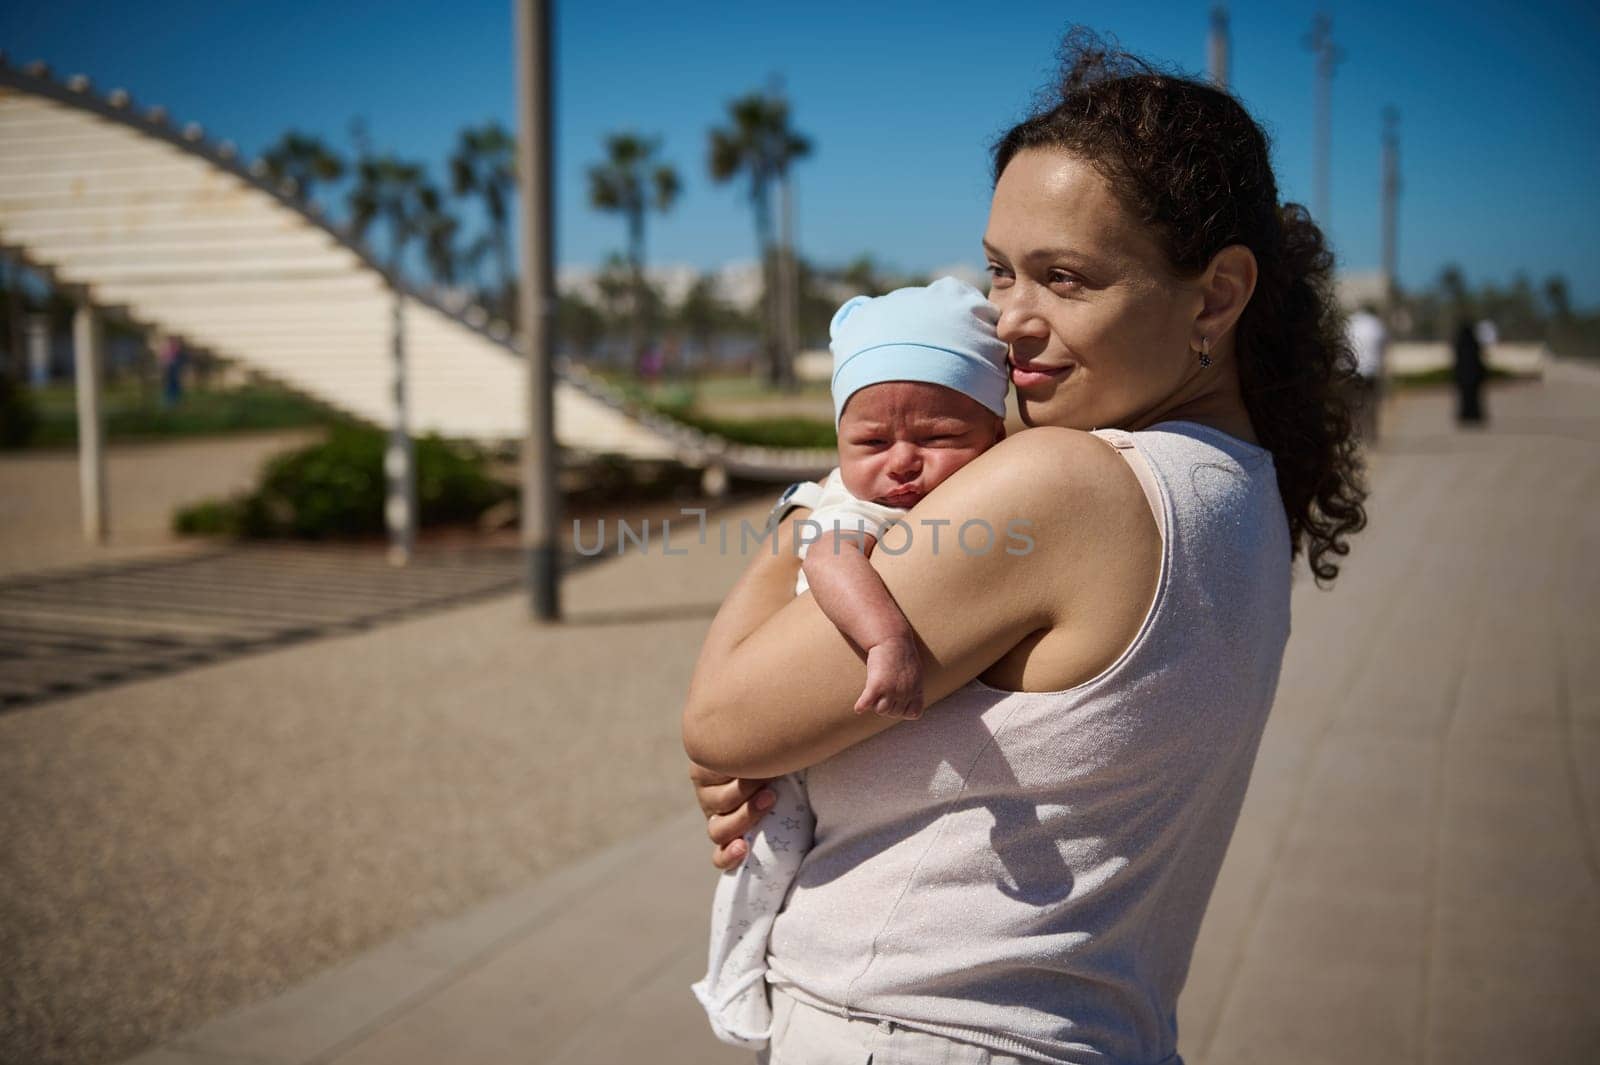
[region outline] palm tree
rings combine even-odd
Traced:
[[[423,165],[402,161],[391,155],[362,159],[357,169],[356,184],[349,196],[351,226],[357,239],[363,239],[373,222],[382,222],[387,228],[388,243],[386,260],[391,273],[398,283],[403,254],[411,241],[425,233],[425,220],[429,213],[425,191],[427,185]]]
[[[884,280],[883,273],[870,254],[864,253],[847,265],[838,275],[840,280],[850,287],[854,293],[873,297],[885,294],[893,287]]]
[[[479,127],[461,129],[457,150],[450,159],[453,191],[456,196],[476,196],[482,198],[489,225],[489,232],[471,247],[467,259],[474,265],[492,248],[498,267],[498,290],[493,301],[494,309],[504,317],[509,317],[513,288],[509,230],[511,197],[516,193],[515,139],[495,121]]]
[[[1551,317],[1559,324],[1564,324],[1571,319],[1572,315],[1569,286],[1564,276],[1558,274],[1546,278],[1543,287],[1543,296],[1550,310]]]
[[[780,98],[755,92],[728,103],[730,125],[709,131],[709,172],[714,181],[723,183],[742,175],[748,179],[765,290],[764,332],[770,382],[784,388],[793,387],[792,353],[783,350],[778,338],[771,188],[774,181],[783,180],[792,162],[811,153],[811,141],[790,129],[788,104]]]
[[[310,202],[315,184],[341,179],[345,172],[345,162],[318,138],[293,131],[289,131],[261,157],[269,175],[278,183],[291,178],[295,183],[295,197],[303,202]]]
[[[709,367],[715,338],[718,332],[728,326],[733,316],[731,310],[719,296],[716,278],[710,274],[700,274],[690,287],[676,310],[675,316],[677,323],[698,350],[701,364]]]
[[[444,209],[442,194],[432,184],[423,186],[419,192],[421,214],[419,225],[423,242],[423,253],[436,282],[447,286],[455,284],[462,257],[456,246],[456,236],[459,230],[459,220]]]
[[[681,189],[679,176],[671,165],[655,161],[660,142],[623,132],[606,138],[607,160],[589,169],[590,203],[597,209],[621,213],[626,220],[628,232],[628,262],[632,279],[632,301],[630,329],[630,357],[637,361],[643,353],[643,337],[646,300],[644,273],[646,215],[649,210],[664,212],[671,208]]]

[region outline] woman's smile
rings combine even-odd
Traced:
[[[1069,363],[1056,367],[1020,360],[1013,355],[1008,358],[1011,379],[1014,385],[1019,389],[1035,386],[1048,381],[1060,381],[1069,376],[1076,367],[1076,363]]]

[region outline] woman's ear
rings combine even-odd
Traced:
[[[1243,245],[1229,245],[1216,253],[1200,279],[1203,306],[1195,324],[1197,334],[1191,344],[1197,351],[1203,338],[1214,344],[1235,325],[1254,292],[1258,274],[1257,262],[1252,251]]]

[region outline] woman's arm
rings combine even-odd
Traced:
[[[902,530],[890,531],[871,560],[915,631],[924,657],[926,702],[931,705],[970,681],[1031,633],[1054,628],[1071,608],[1075,574],[1092,564],[1099,545],[1124,528],[1128,507],[1145,507],[1142,492],[1123,461],[1101,441],[1075,430],[1041,428],[1014,435],[968,465],[928,496],[908,517],[913,532],[907,547]],[[813,765],[897,723],[894,719],[858,716],[851,709],[866,676],[861,652],[840,635],[811,598],[791,595],[798,562],[785,539],[775,555],[764,550],[753,559],[712,623],[695,672],[683,718],[685,748],[693,763],[736,778],[765,778]],[[957,532],[968,526],[964,551]]]

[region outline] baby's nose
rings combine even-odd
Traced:
[[[890,468],[893,475],[905,479],[911,479],[921,472],[922,457],[919,449],[912,445],[903,444],[895,446],[890,457]]]

